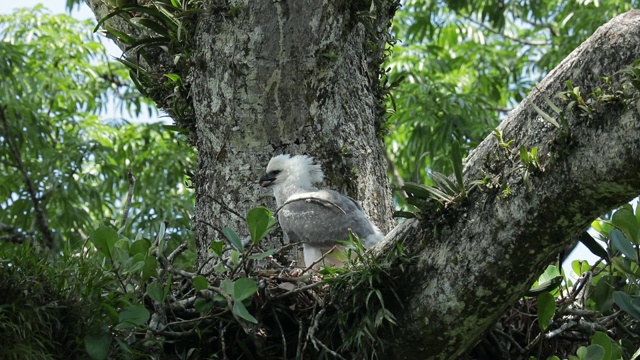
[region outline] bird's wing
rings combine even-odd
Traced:
[[[365,238],[377,231],[366,217],[359,204],[354,200],[337,192],[330,190],[320,190],[302,193],[298,193],[288,198],[278,211],[278,219],[282,228],[288,235],[291,241],[296,241],[313,244],[320,246],[327,246],[335,244],[337,240],[348,240],[350,231],[360,238]]]

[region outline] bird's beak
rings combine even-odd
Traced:
[[[260,178],[260,186],[264,187],[268,187],[271,186],[276,179],[276,175],[274,174],[267,173]]]

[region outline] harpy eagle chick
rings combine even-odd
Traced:
[[[369,248],[385,237],[372,222],[368,219],[359,203],[349,197],[332,190],[320,190],[314,184],[322,182],[324,175],[319,165],[313,163],[313,158],[303,155],[292,156],[286,154],[273,157],[269,162],[267,168],[267,173],[260,178],[260,186],[265,187],[272,187],[278,210],[278,220],[284,232],[292,242],[302,242],[305,266],[309,266],[320,258],[326,252],[335,246],[341,244],[336,240],[348,240],[350,232],[359,238],[365,248]],[[338,265],[335,255],[324,260],[326,265]]]

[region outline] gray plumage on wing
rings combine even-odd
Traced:
[[[260,180],[261,187],[272,187],[279,210],[278,215],[278,220],[284,232],[292,242],[302,242],[306,266],[308,266],[321,257],[324,252],[339,244],[338,240],[348,240],[350,232],[359,238],[365,248],[371,247],[385,237],[372,222],[368,219],[359,203],[353,199],[332,190],[320,190],[314,184],[321,182],[324,175],[319,165],[313,163],[313,158],[303,155],[292,156],[288,155],[280,155],[271,159],[267,167],[267,172]]]

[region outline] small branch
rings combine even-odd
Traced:
[[[170,303],[169,307],[172,312],[178,311],[182,311],[187,310],[187,309],[192,307],[195,302],[197,298],[196,296],[191,296],[191,297],[184,299],[175,301]]]
[[[311,289],[324,285],[326,284],[320,281],[314,283],[297,288],[296,288],[285,293],[274,296],[269,299],[270,300],[276,300],[280,299]]]
[[[225,333],[227,328],[229,325],[230,324],[225,324],[227,325],[222,326],[220,332],[221,346],[224,360],[228,360],[228,357],[226,353]]]
[[[164,270],[166,270],[189,279],[193,279],[196,275],[195,273],[191,273],[183,270],[174,268],[171,261],[164,255],[164,251],[162,241],[163,243],[164,239],[159,239],[158,241],[157,258],[160,262],[160,264]],[[176,255],[183,250],[180,250],[181,247],[178,247],[170,256],[170,258],[173,254],[172,261]],[[178,253],[175,251],[179,251]]]
[[[26,240],[26,236],[19,231],[19,230],[12,226],[6,224],[0,223],[0,232],[4,232],[9,234],[0,236],[0,241],[7,241],[15,243],[22,243]]]
[[[313,267],[314,266],[323,261],[327,255],[334,251],[337,247],[337,245],[334,245],[331,249],[324,253],[320,258],[315,261],[310,265],[306,266],[308,267],[304,269],[300,275],[302,275],[306,273],[312,269]]]
[[[521,351],[521,355],[525,355],[529,353],[540,341],[542,337],[543,333],[539,333],[534,339],[534,340],[530,343]]]
[[[302,359],[303,344],[304,342],[303,341],[304,325],[300,319],[298,322],[298,337],[296,353],[296,359]]]
[[[523,350],[519,343],[510,335],[497,329],[493,329],[494,332],[504,337],[516,348],[518,352],[522,353],[524,351]]]
[[[0,236],[0,241],[3,242],[10,242],[18,244],[24,243],[26,239],[26,237],[22,234],[16,232],[16,233],[9,235],[4,235]]]
[[[559,328],[549,332],[544,336],[549,339],[552,338],[577,325],[577,322],[573,321],[568,321],[570,322],[563,323]],[[526,352],[521,352],[522,355]]]
[[[272,308],[272,313],[276,321],[280,331],[283,347],[283,360],[287,360],[287,344],[286,337],[284,333],[284,330],[277,314],[276,313],[275,308]]]
[[[336,352],[330,349],[315,337],[315,332],[319,325],[320,320],[324,314],[327,308],[324,308],[319,311],[314,320],[313,326],[309,329],[308,336],[314,346],[316,350],[320,351],[319,347],[330,354],[337,358],[343,360],[347,360]]]
[[[185,243],[180,244],[167,258],[167,260],[171,263],[173,263],[176,257],[178,256],[188,248],[188,243],[185,242]]]
[[[156,331],[155,333],[161,336],[168,338],[177,339],[184,338],[188,338],[196,334],[196,327],[194,327],[190,330],[186,331],[180,331],[180,332],[164,330]]]
[[[7,106],[0,106],[0,120],[2,123],[3,135],[16,163],[16,166],[22,175],[28,193],[32,201],[35,215],[35,222],[38,229],[42,234],[44,241],[44,245],[46,248],[53,249],[55,244],[52,232],[48,225],[48,222],[43,210],[33,182],[27,172],[18,149],[12,140],[12,136],[9,134],[8,121],[5,110]]]
[[[135,178],[132,173],[132,169],[128,169],[128,172],[127,177],[128,175],[129,188],[127,196],[124,207],[121,221],[120,226],[121,228],[125,226],[129,211],[130,211],[131,204],[135,185]]]

